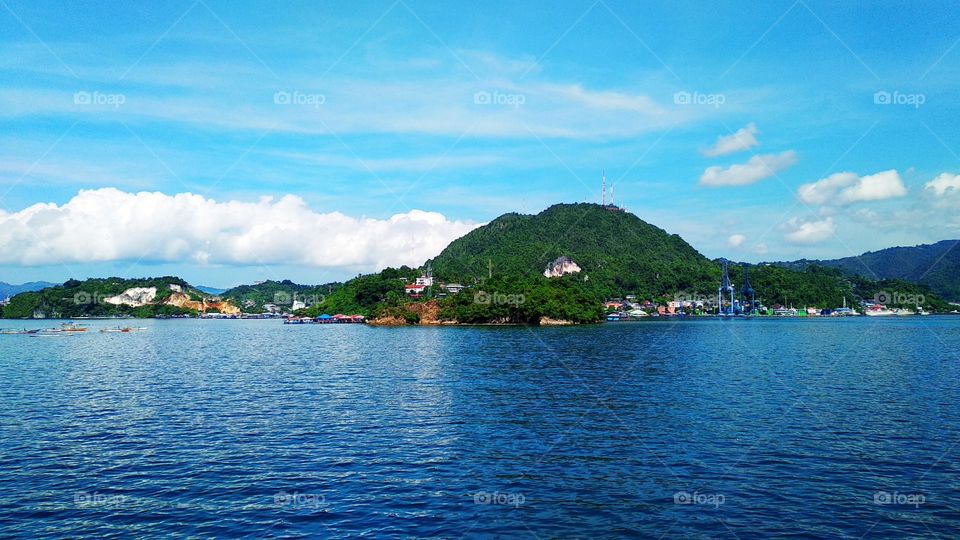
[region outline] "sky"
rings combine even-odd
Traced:
[[[614,187],[616,204],[689,242],[704,255],[751,262],[851,256],[871,250],[960,238],[960,80],[960,10],[954,2],[623,2],[612,0],[549,2],[223,2],[212,0],[107,3],[0,0],[0,281],[16,282],[90,277],[178,275],[195,284],[224,287],[271,278],[321,284],[390,266],[420,264],[458,237],[506,212],[536,213],[558,202],[601,201],[601,175]]]

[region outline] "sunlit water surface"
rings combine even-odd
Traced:
[[[137,334],[88,333],[71,338],[0,337],[0,536],[21,537],[454,537],[823,537],[960,536],[960,316],[832,320],[652,321],[571,328],[377,328],[353,325],[285,326],[276,321],[136,321],[149,329]],[[51,322],[2,321],[1,326],[51,326]],[[89,321],[94,330],[116,323]]]

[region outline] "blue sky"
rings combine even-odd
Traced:
[[[418,2],[185,2],[64,3],[0,0],[0,280],[9,282],[91,276],[179,274],[196,283],[224,286],[274,277],[314,283],[344,278],[388,264],[418,264],[469,229],[510,211],[535,213],[556,202],[599,201],[601,170],[616,187],[617,202],[642,218],[684,238],[707,256],[753,261],[846,256],[873,249],[960,238],[960,139],[956,72],[960,64],[960,12],[952,2],[762,2],[525,2],[448,3]]]

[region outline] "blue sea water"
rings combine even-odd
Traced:
[[[0,337],[0,536],[13,538],[308,537],[755,538],[960,537],[960,317],[907,317],[834,320],[665,320],[566,328],[489,327],[378,328],[355,325],[285,326],[275,321],[137,321],[149,329],[139,334],[88,334],[65,338]],[[116,324],[90,320],[93,328]]]

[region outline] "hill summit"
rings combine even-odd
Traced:
[[[554,205],[536,215],[506,214],[454,241],[435,258],[429,261],[436,276],[449,281],[475,283],[496,273],[519,276],[556,273],[555,263],[560,260],[568,269],[579,268],[575,274],[593,289],[603,289],[605,293],[638,293],[656,296],[681,290],[696,289],[719,279],[719,266],[705,257],[680,237],[648,223],[633,214],[608,206],[586,203]]]

